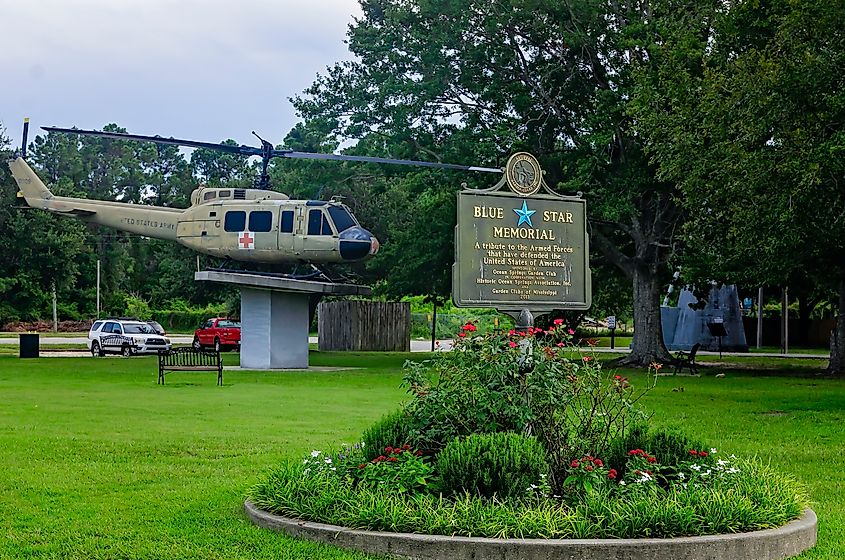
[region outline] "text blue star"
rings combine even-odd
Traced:
[[[532,210],[528,210],[527,206],[526,201],[523,201],[522,209],[512,209],[519,217],[517,227],[525,223],[527,223],[529,227],[533,227],[531,220],[531,215],[537,211]]]

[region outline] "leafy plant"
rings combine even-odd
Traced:
[[[333,477],[319,478],[301,476],[305,465],[293,461],[284,463],[249,491],[249,497],[260,508],[283,515],[353,528],[415,533],[502,538],[617,538],[668,537],[740,532],[777,527],[801,515],[807,501],[804,488],[791,478],[753,461],[737,461],[740,473],[708,485],[675,485],[652,492],[591,492],[571,507],[557,500],[489,499],[471,494],[459,494],[450,499],[424,494],[410,495],[368,487],[352,487]]]
[[[401,408],[382,417],[365,431],[362,437],[362,450],[367,462],[381,455],[386,447],[393,446],[400,446],[412,442],[407,415]]]
[[[451,441],[438,456],[436,467],[444,494],[451,495],[466,493],[487,497],[497,496],[503,498],[523,496],[547,476],[548,468],[543,447],[536,438],[514,433],[494,433],[492,434],[477,434]]]
[[[353,475],[354,481],[360,486],[404,493],[418,494],[427,491],[433,475],[433,468],[422,455],[420,451],[412,449],[406,444],[400,447],[387,446],[381,454],[368,463],[362,463],[358,468],[358,472]]]
[[[634,405],[652,385],[636,392],[627,379],[607,373],[589,352],[571,360],[566,352],[573,346],[574,329],[567,328],[559,318],[547,330],[532,328],[526,331],[490,332],[480,335],[474,323],[467,323],[460,332],[454,350],[419,363],[406,363],[404,382],[414,399],[406,406],[413,444],[435,455],[455,438],[477,434],[501,432],[515,432],[535,435],[545,448],[550,468],[551,483],[556,492],[560,490],[572,457],[603,453],[614,439],[620,437],[631,422],[644,417]]]
[[[624,475],[626,471],[629,457],[629,451],[637,449],[646,450],[657,459],[668,474],[674,472],[675,466],[689,459],[689,450],[703,448],[702,444],[677,431],[671,430],[650,430],[645,423],[637,423],[630,427],[619,437],[612,442],[607,453],[607,461],[610,466]]]
[[[563,483],[564,487],[571,487],[579,494],[588,494],[604,486],[609,482],[617,479],[617,471],[614,469],[609,469],[601,459],[588,455],[586,455],[578,459],[575,459],[571,462],[567,471],[567,476]]]
[[[623,479],[619,484],[628,486],[635,485],[641,488],[652,487],[657,484],[660,470],[660,466],[656,457],[641,449],[634,449],[628,451],[628,458]]]

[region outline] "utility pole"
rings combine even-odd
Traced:
[[[781,335],[781,350],[783,354],[787,354],[789,350],[788,340],[789,332],[788,323],[789,325],[788,310],[788,287],[784,287],[782,291],[781,314],[782,312]]]
[[[97,259],[96,274],[96,318],[99,319],[100,317],[100,289],[101,267],[101,263],[100,259]]]
[[[57,295],[55,282],[52,282],[52,303],[53,325],[53,329],[52,329],[54,333],[58,332],[57,307]]]
[[[762,346],[763,313],[763,288],[762,286],[758,288],[757,315],[757,321],[756,344],[756,348],[759,350]]]

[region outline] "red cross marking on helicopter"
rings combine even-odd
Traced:
[[[254,233],[250,232],[241,232],[238,239],[239,249],[255,249]]]

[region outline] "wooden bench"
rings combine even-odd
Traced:
[[[178,347],[167,351],[163,351],[158,354],[158,361],[159,369],[158,384],[164,384],[165,374],[169,372],[182,371],[217,371],[217,386],[223,386],[223,373],[221,354],[212,350],[198,350],[192,347]]]
[[[698,375],[698,367],[695,361],[697,353],[702,344],[696,342],[688,353],[680,350],[675,356],[675,368],[674,373],[676,374],[680,372],[685,368],[689,369],[691,374]]]

